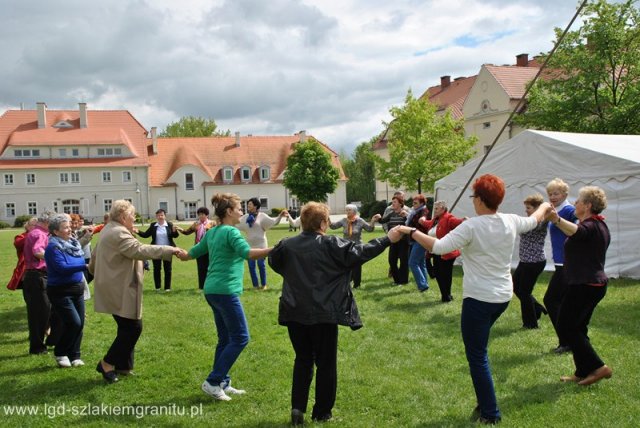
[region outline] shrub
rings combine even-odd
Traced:
[[[0,221],[0,229],[10,228],[11,227],[10,224],[3,221]]]
[[[387,206],[386,201],[376,201],[368,202],[363,204],[360,210],[360,214],[362,218],[370,218],[377,213],[382,214]]]
[[[285,208],[281,208],[275,207],[271,209],[271,216],[274,217],[278,216]]]
[[[18,228],[22,228],[26,222],[27,223],[33,216],[27,215],[16,216],[14,223],[14,226],[12,227]]]

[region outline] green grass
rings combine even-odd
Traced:
[[[136,377],[123,378],[115,385],[106,385],[95,371],[96,362],[104,355],[115,334],[115,324],[110,316],[93,312],[93,301],[87,302],[87,318],[82,346],[85,368],[57,369],[52,356],[28,356],[26,313],[21,293],[4,289],[16,261],[12,243],[16,231],[0,231],[0,268],[3,290],[0,294],[0,417],[3,426],[102,426],[114,424],[140,424],[156,426],[280,427],[288,424],[293,353],[285,328],[277,324],[277,309],[282,279],[269,269],[269,291],[253,291],[246,271],[243,300],[252,339],[232,370],[233,384],[249,392],[228,402],[215,402],[200,391],[200,385],[210,370],[216,337],[211,311],[197,288],[196,263],[174,261],[174,292],[155,294],[150,274],[145,277],[144,330],[136,349]],[[467,420],[476,403],[459,332],[461,269],[455,268],[453,291],[455,302],[441,305],[435,282],[427,293],[418,293],[413,283],[400,288],[389,285],[386,253],[363,267],[363,288],[355,291],[365,328],[355,332],[340,327],[338,359],[338,391],[332,426],[357,427],[389,426],[404,427],[457,427],[474,426]],[[606,298],[599,304],[591,323],[590,336],[601,357],[615,370],[612,379],[587,387],[559,383],[559,376],[573,373],[572,356],[548,353],[557,341],[547,317],[543,317],[539,331],[522,330],[518,302],[516,298],[493,328],[489,350],[504,427],[638,427],[640,354],[639,281],[612,280]],[[113,412],[120,406],[173,406],[187,415],[118,415],[96,414],[102,405]],[[7,405],[36,405],[40,416],[6,416]],[[290,234],[284,225],[268,232],[271,244]],[[45,405],[60,411],[64,405],[69,413],[53,418],[42,415]],[[549,276],[543,273],[534,294],[542,298]],[[88,406],[93,415],[74,415],[70,406]],[[177,244],[190,249],[193,237],[180,237]],[[202,413],[190,418],[191,409]]]

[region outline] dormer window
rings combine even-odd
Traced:
[[[242,181],[249,181],[251,177],[251,170],[249,167],[245,166],[241,168],[241,177]]]
[[[63,120],[61,120],[53,125],[54,128],[72,128],[73,126],[72,124],[67,121]]]
[[[260,167],[260,180],[262,181],[266,181],[270,180],[271,176],[270,171],[270,167],[268,166],[264,166]]]
[[[230,167],[224,167],[222,171],[223,181],[227,183],[228,183],[232,182],[233,178],[233,169]]]
[[[40,150],[38,149],[15,149],[14,152],[14,157],[19,158],[35,158],[40,157]]]
[[[98,148],[97,151],[97,155],[100,157],[117,157],[122,155],[122,149],[120,148]]]

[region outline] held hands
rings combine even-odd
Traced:
[[[190,260],[190,258],[187,251],[181,248],[175,248],[174,252],[173,250],[173,255],[174,255],[181,260],[184,261]]]
[[[391,242],[394,243],[398,242],[402,239],[403,235],[399,228],[403,227],[401,226],[396,226],[388,231],[387,235]]]
[[[376,222],[381,219],[381,215],[380,214],[376,214],[371,218],[371,222]]]

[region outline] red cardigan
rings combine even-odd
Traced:
[[[19,288],[22,288],[21,283],[25,268],[24,256],[23,255],[24,243],[27,233],[28,232],[23,233],[15,236],[14,240],[14,244],[18,258],[18,261],[15,268],[12,277],[6,287],[10,290],[15,290]]]
[[[452,230],[464,221],[464,219],[457,218],[447,211],[440,216],[439,218],[435,219],[420,221],[427,230],[430,230],[437,221],[436,230],[436,238],[441,239]],[[456,259],[461,253],[457,249],[440,257],[444,260]]]

